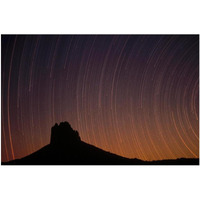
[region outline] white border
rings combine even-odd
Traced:
[[[121,1],[116,0],[108,1],[103,0],[99,1],[90,0],[80,1],[82,0],[66,1],[46,1],[36,0],[31,2],[26,0],[8,0],[0,2],[0,33],[3,34],[95,34],[199,34],[199,22],[200,16],[198,0],[184,1],[173,0],[163,1],[159,0]],[[0,195],[1,199],[78,199],[184,199],[199,199],[199,190],[200,170],[199,166],[193,166],[189,167],[185,166],[180,167],[176,166],[109,166],[47,166],[37,167],[30,166],[24,167],[0,166]]]

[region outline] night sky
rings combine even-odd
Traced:
[[[23,157],[39,149],[50,142],[50,135],[51,127],[57,122],[68,121],[74,129],[78,131],[82,140],[103,149],[125,157],[147,160],[172,159],[183,157],[188,158],[199,158],[199,35],[193,35],[57,35],[30,35],[26,36],[20,35],[1,35],[1,148],[2,162]]]

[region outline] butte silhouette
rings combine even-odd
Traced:
[[[23,158],[1,163],[3,165],[199,165],[199,159],[191,159],[183,158],[172,160],[147,161],[136,159],[131,159],[120,156],[103,150],[94,146],[81,141],[78,131],[72,129],[72,128],[68,122],[61,122],[58,126],[57,122],[52,128],[51,133],[50,143],[39,150]]]

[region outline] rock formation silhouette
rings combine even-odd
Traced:
[[[39,150],[23,158],[7,162],[2,162],[1,165],[199,165],[199,159],[189,159],[183,158],[174,160],[148,161],[144,161],[137,159],[131,159],[120,156],[103,150],[94,146],[81,141],[78,131],[72,129],[71,125],[67,122],[61,122],[58,126],[57,122],[52,128],[51,133],[50,143]]]
[[[72,145],[76,143],[81,141],[80,137],[78,132],[72,129],[71,125],[67,122],[61,122],[59,126],[58,125],[57,123],[52,127],[51,132],[51,137],[50,144],[53,145]]]

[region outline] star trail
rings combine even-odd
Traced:
[[[193,35],[1,35],[1,153],[2,161],[7,161],[25,156],[37,150],[50,142],[50,135],[51,127],[57,122],[68,121],[74,129],[78,131],[82,140],[103,149],[125,157],[147,160],[173,159],[178,158],[199,158],[199,35]]]

